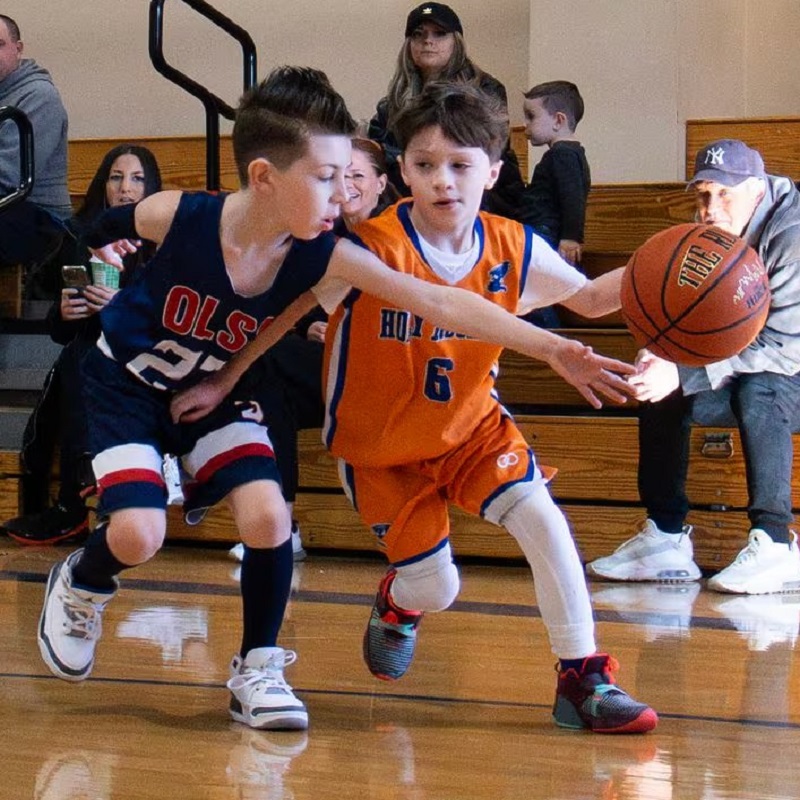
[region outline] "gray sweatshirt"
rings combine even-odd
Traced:
[[[34,158],[35,164],[34,185],[28,200],[39,205],[63,220],[72,215],[67,184],[67,147],[68,125],[67,114],[49,72],[30,59],[23,59],[18,67],[0,82],[0,106],[14,106],[26,114],[32,125],[34,136]],[[5,121],[0,126],[0,191],[5,195],[19,186],[19,144],[18,129],[13,121]]]

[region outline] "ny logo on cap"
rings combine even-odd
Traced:
[[[428,7],[423,8],[421,13],[424,14],[433,14],[433,10],[430,6],[426,6]]]
[[[711,148],[707,149],[704,163],[707,165],[724,165],[724,155],[725,151],[721,146],[716,148]]]

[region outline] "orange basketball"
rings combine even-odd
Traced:
[[[681,224],[656,234],[635,251],[624,272],[621,291],[622,313],[628,328],[639,345],[668,360],[687,366],[700,366],[732,357],[750,344],[764,325],[769,310],[770,296],[767,272],[759,256],[744,240],[715,227],[699,224]]]

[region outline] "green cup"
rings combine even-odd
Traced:
[[[90,259],[90,264],[92,275],[92,283],[98,286],[102,286],[113,289],[119,289],[120,271],[113,266],[108,264],[93,256]]]

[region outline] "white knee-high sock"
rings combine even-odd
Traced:
[[[581,658],[596,652],[593,614],[582,566],[564,515],[555,504],[545,486],[533,485],[530,492],[510,509],[499,521],[517,540],[532,570],[536,595],[542,618],[546,626],[553,652],[560,660]]]

